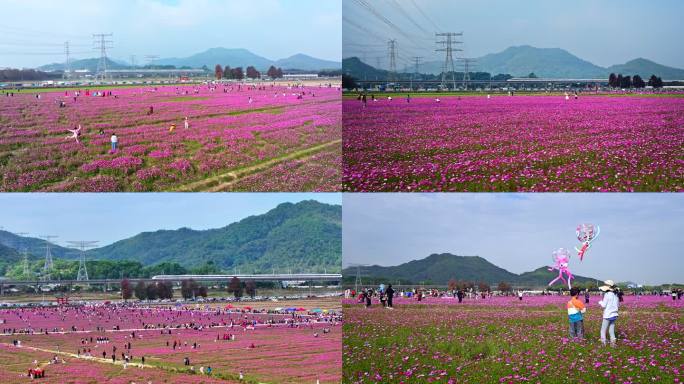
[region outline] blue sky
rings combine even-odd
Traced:
[[[368,63],[375,65],[377,56],[383,56],[382,67],[387,66],[386,40],[395,37],[398,41],[400,59],[423,55],[428,62],[436,57],[434,32],[437,27],[448,32],[464,32],[465,57],[479,57],[489,53],[499,52],[510,46],[525,45],[565,49],[585,60],[601,66],[620,64],[640,56],[666,65],[684,68],[684,50],[680,49],[684,26],[681,20],[684,13],[684,1],[674,0],[649,1],[645,0],[529,0],[521,1],[499,0],[379,0],[367,1],[375,11],[385,17],[408,37],[387,26],[368,10],[364,9],[354,0],[345,0],[343,4],[343,17],[360,26],[363,30],[343,22],[343,57],[366,55]],[[401,59],[398,68],[404,67]]]
[[[284,202],[297,202],[310,199],[330,204],[341,204],[341,194],[333,193],[131,193],[77,193],[55,194],[27,193],[22,194],[0,193],[0,226],[10,232],[28,232],[32,238],[41,235],[59,235],[55,242],[62,245],[71,240],[97,240],[103,245],[147,231],[188,227],[194,229],[206,229],[222,227],[251,215],[263,214]]]
[[[131,55],[137,55],[137,63],[145,63],[144,55],[157,55],[163,57],[185,57],[213,47],[244,48],[270,59],[278,59],[301,53],[324,59],[341,60],[341,0],[81,0],[47,1],[43,0],[2,0],[2,16],[0,22],[0,66],[33,67],[47,63],[64,61],[63,41],[70,40],[75,59],[97,56],[92,44],[92,33],[113,33],[114,48],[108,53],[112,58],[128,60]]]
[[[576,274],[603,279],[649,283],[684,282],[682,271],[682,250],[684,246],[684,194],[650,194],[634,193],[612,194],[541,194],[499,194],[491,193],[469,194],[434,194],[404,193],[400,194],[343,194],[343,265],[362,264],[395,265],[415,259],[422,259],[433,253],[450,253],[467,256],[478,255],[512,272],[520,273],[550,264],[552,251],[561,247],[570,249],[580,244],[575,235],[576,224],[587,222],[599,224],[602,232],[581,263],[575,257],[571,262],[571,270]]]

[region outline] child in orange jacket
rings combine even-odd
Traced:
[[[571,299],[567,304],[567,309],[569,321],[569,325],[570,337],[573,338],[584,339],[583,315],[586,311],[585,305],[578,298],[579,292],[580,292],[578,288],[572,288],[570,292]]]

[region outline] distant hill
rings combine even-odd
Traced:
[[[421,260],[417,260],[391,267],[376,266],[361,267],[360,274],[364,276],[384,277],[391,281],[399,280],[416,283],[427,281],[443,285],[453,278],[475,281],[511,281],[517,278],[516,275],[492,264],[483,258],[476,256],[459,256],[446,253],[441,254],[433,254]],[[356,268],[346,268],[342,274],[356,275]]]
[[[646,82],[653,73],[663,79],[676,80],[684,79],[684,69],[679,69],[662,65],[646,59],[638,58],[624,64],[608,67],[607,71],[610,73],[620,73],[632,76],[636,74],[640,75]]]
[[[22,252],[25,247],[31,258],[39,258],[45,256],[45,240],[33,237],[21,237],[7,231],[0,230],[0,246],[4,246],[16,250],[14,251]],[[64,258],[76,258],[79,256],[74,254],[72,249],[64,247],[51,243],[51,253],[53,257]],[[0,252],[0,261],[2,261],[4,256]]]
[[[395,266],[366,266],[358,268],[359,275],[376,280],[382,280],[393,283],[399,281],[403,284],[417,284],[422,283],[429,284],[446,285],[450,279],[478,282],[483,281],[493,285],[503,281],[517,286],[536,287],[546,286],[558,273],[548,271],[547,267],[541,267],[531,272],[527,272],[519,275],[508,271],[493,264],[480,256],[460,256],[447,253],[433,254],[421,260],[415,260]],[[354,278],[357,274],[357,267],[349,267],[342,270],[346,281]],[[596,280],[576,275],[574,281],[583,283]]]
[[[7,268],[19,262],[22,258],[21,254],[14,249],[1,244],[0,245],[0,276],[4,275]]]
[[[195,68],[199,68],[205,65],[212,70],[217,63],[223,66],[228,65],[232,67],[240,67],[254,66],[258,69],[267,68],[271,65],[272,61],[251,52],[245,49],[230,49],[217,47],[183,58],[165,58],[156,60],[151,64],[160,65],[175,65],[176,67],[187,66]]]
[[[354,77],[359,80],[368,79],[386,79],[388,75],[388,71],[380,69],[375,68],[365,63],[356,57],[352,57],[343,59],[342,63],[343,73],[347,74]]]
[[[323,271],[339,272],[341,263],[341,207],[312,201],[306,201],[295,204],[285,203],[262,215],[252,216],[222,228],[198,231],[185,228],[142,233],[135,236],[89,252],[89,257],[96,259],[119,260],[129,259],[139,261],[147,266],[164,262],[176,262],[186,267],[200,266],[209,261],[227,271],[239,269],[243,272],[270,272],[274,269],[282,271]]]
[[[269,66],[274,65],[284,70],[291,69],[309,70],[316,71],[326,69],[338,69],[342,65],[338,62],[323,60],[302,54],[297,54],[287,58],[278,60],[272,60],[255,54],[245,49],[230,49],[219,47],[212,48],[185,58],[167,58],[154,61],[153,64],[197,67],[202,67],[204,64],[212,70],[217,63],[223,66],[239,67],[255,66],[259,70],[266,70]]]
[[[510,47],[501,52],[486,55],[476,59],[478,69],[494,73],[507,73],[517,77],[533,73],[539,77],[574,78],[602,78],[607,76],[606,69],[581,59],[562,49],[556,48],[538,48],[527,45]]]
[[[544,266],[530,272],[526,272],[519,275],[516,283],[523,286],[539,286],[548,284],[548,282],[552,280],[558,276],[558,271],[549,271],[548,267]],[[597,279],[574,275],[573,282],[580,283],[594,282],[598,280]]]
[[[273,60],[257,55],[246,49],[237,48],[231,49],[220,47],[215,47],[187,57],[162,58],[151,62],[152,65],[172,65],[178,68],[183,67],[200,68],[206,65],[212,71],[217,63],[223,66],[240,67],[254,66],[261,71],[265,71],[272,65],[279,67],[284,70],[292,70],[315,71],[341,69],[341,62],[318,59],[304,54],[296,54],[287,58],[277,60]],[[71,66],[72,70],[87,69],[95,73],[100,58],[90,58],[72,61]],[[123,61],[108,59],[107,64],[108,69],[127,69],[132,67]],[[53,63],[38,67],[37,70],[48,71],[62,71],[66,68],[64,63]]]
[[[96,72],[99,61],[99,58],[91,58],[87,59],[75,60],[71,62],[71,70],[81,70],[86,69],[92,72]],[[48,71],[63,71],[65,68],[65,63],[53,63],[38,67],[37,70]],[[125,69],[129,67],[124,63],[107,58],[107,69]]]
[[[489,54],[475,59],[475,67],[477,71],[487,72],[493,75],[500,74],[509,74],[515,77],[526,77],[532,72],[538,77],[561,78],[607,78],[611,72],[632,76],[638,73],[644,80],[654,74],[665,80],[671,80],[684,79],[684,69],[668,67],[643,58],[636,59],[626,63],[605,68],[582,59],[565,50],[558,48],[539,48],[526,45],[509,47],[501,52]],[[363,79],[364,74],[372,73],[382,79],[386,79],[387,71],[376,69],[358,60],[344,59],[343,66],[344,72],[358,79]],[[442,60],[424,62],[421,66],[421,73],[437,74],[441,73],[443,64]],[[462,67],[456,67],[456,72],[462,71]]]
[[[293,69],[317,71],[320,70],[330,70],[339,69],[341,64],[339,62],[324,60],[301,54],[297,54],[286,58],[277,60],[274,65],[277,67],[284,69]]]
[[[145,267],[165,262],[175,262],[187,268],[199,267],[210,261],[227,273],[237,269],[242,273],[253,272],[269,273],[273,270],[299,272],[341,272],[341,206],[324,204],[314,201],[304,201],[296,204],[284,203],[262,215],[251,216],[222,228],[205,230],[194,230],[186,228],[141,233],[135,236],[87,252],[88,259],[111,260],[131,260],[141,262]],[[0,231],[0,244],[17,249],[16,236],[8,232]],[[72,250],[56,246],[53,250],[54,258],[78,258]],[[40,251],[44,241],[21,237],[32,250]],[[8,253],[4,256],[0,252],[0,260],[15,261],[15,253]]]

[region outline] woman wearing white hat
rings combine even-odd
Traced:
[[[614,346],[616,341],[615,330],[615,323],[618,318],[619,300],[617,296],[614,292],[616,287],[614,282],[611,280],[606,280],[603,286],[599,287],[600,290],[604,292],[603,299],[599,303],[604,309],[601,330],[601,342],[606,346],[606,330],[609,330],[611,346]]]

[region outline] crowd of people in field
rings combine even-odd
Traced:
[[[250,337],[247,332],[254,331],[258,328],[282,327],[311,329],[313,339],[331,332],[331,327],[341,324],[341,314],[336,311],[317,312],[246,308],[199,306],[192,307],[182,306],[155,306],[120,303],[89,305],[66,305],[55,307],[21,307],[0,311],[0,324],[4,325],[1,335],[48,335],[54,333],[74,333],[81,334],[75,353],[61,352],[59,345],[55,348],[58,354],[66,353],[77,358],[107,360],[126,368],[130,365],[145,366],[147,357],[142,354],[133,356],[137,343],[150,338],[150,330],[166,336],[158,340],[172,352],[200,350],[202,346],[200,341],[176,333],[185,330],[201,331],[217,329],[215,342],[232,342]],[[36,361],[27,373],[32,378],[45,377],[45,367]],[[200,366],[199,374],[210,375],[215,371],[209,366]],[[194,372],[195,368],[188,355],[183,358],[184,365]],[[21,339],[15,338],[12,343],[17,348],[23,347]],[[248,349],[259,348],[255,340],[249,344]],[[123,337],[114,337],[119,332],[124,333]],[[54,364],[64,361],[59,359],[49,363]]]
[[[509,296],[515,297],[521,302],[525,296],[555,296],[564,295],[564,292],[547,290],[537,291],[509,290],[505,291],[479,290],[474,287],[467,289],[458,288],[449,290],[431,288],[427,289],[415,288],[395,291],[390,283],[386,289],[383,283],[376,289],[369,287],[360,289],[357,293],[356,289],[347,289],[344,294],[346,299],[352,299],[368,308],[372,307],[374,299],[379,301],[383,308],[393,309],[393,299],[397,297],[413,299],[418,303],[427,297],[438,298],[450,298],[457,299],[460,304],[466,298],[472,300],[485,300],[492,297]],[[615,346],[616,341],[615,328],[619,315],[619,306],[624,300],[625,292],[611,280],[607,280],[596,291],[582,290],[578,288],[572,288],[567,293],[570,299],[566,304],[569,326],[569,337],[573,340],[580,340],[585,338],[584,325],[584,315],[592,296],[600,296],[598,303],[603,309],[600,336],[601,342],[606,346],[609,340],[611,346]],[[673,288],[668,292],[657,290],[647,291],[635,290],[628,293],[634,296],[671,296],[673,301],[680,300],[684,294],[684,290],[680,288]]]

